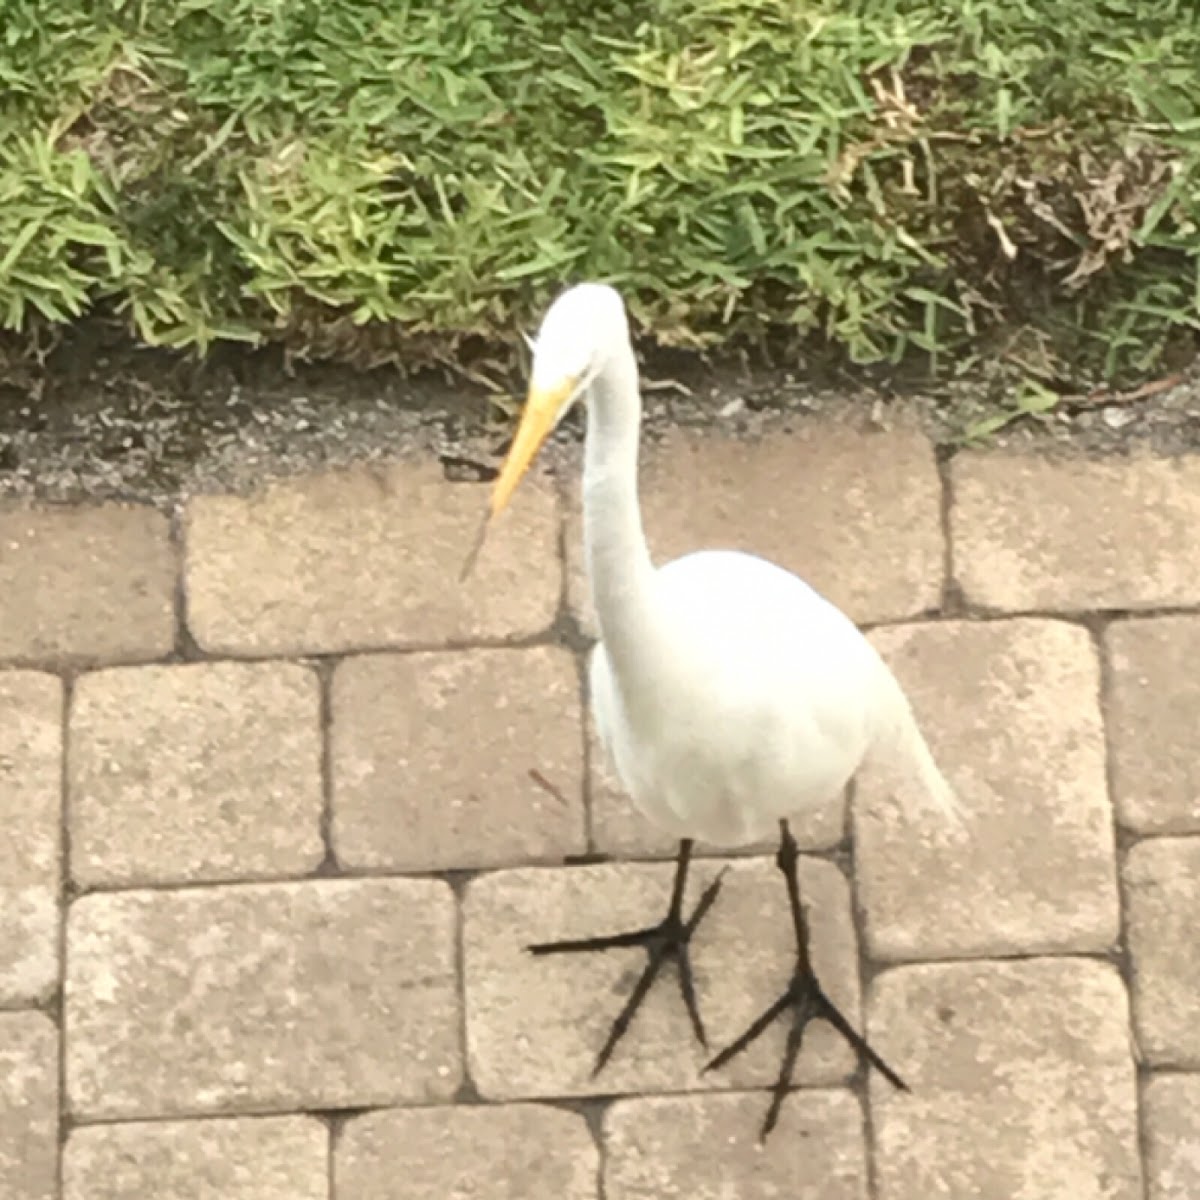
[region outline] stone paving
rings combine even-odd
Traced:
[[[864,1074],[827,1027],[812,1028],[779,1128],[764,1150],[756,1138],[784,1035],[778,1028],[724,1071],[705,1076],[675,988],[658,988],[603,1076],[591,1079],[592,1058],[639,956],[532,959],[526,941],[599,933],[658,918],[673,846],[640,819],[604,772],[582,708],[581,667],[591,625],[578,561],[576,478],[531,480],[489,544],[469,585],[454,582],[485,497],[483,486],[448,482],[431,463],[405,462],[274,483],[253,497],[195,496],[170,516],[135,506],[0,511],[0,1196],[5,1200],[739,1200],[1196,1200],[1200,1178],[1200,460],[1042,458],[976,450],[941,459],[917,433],[817,425],[751,442],[681,434],[648,452],[644,478],[647,529],[659,557],[714,543],[757,549],[800,571],[866,626],[907,685],[934,748],[969,812],[970,843],[951,852],[905,824],[867,779],[849,807],[809,813],[797,823],[817,961],[831,993],[914,1086],[908,1095]],[[774,995],[791,967],[786,897],[768,853],[704,851],[692,890],[728,862],[727,885],[694,950],[702,1005],[713,1041],[721,1045]]]

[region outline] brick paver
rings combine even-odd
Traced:
[[[319,682],[314,670],[291,663],[217,663],[113,669],[85,676],[76,685],[70,731],[70,823],[72,875],[82,885],[235,879],[307,873],[325,856],[320,833],[322,806]]]
[[[599,1153],[583,1116],[544,1105],[530,1104],[451,1109],[385,1110],[349,1120],[337,1144],[334,1168],[335,1193],[350,1200],[429,1200],[438,1197],[484,1200],[596,1200]]]
[[[1197,752],[1196,732],[1200,725],[1200,675],[1194,667],[1200,659],[1200,616],[1180,616],[1114,622],[1104,637],[1111,667],[1109,722],[1115,805],[1123,825],[1139,833],[1200,833],[1200,756]]]
[[[1087,631],[1059,621],[1018,620],[1009,622],[954,622],[891,628],[873,637],[907,689],[935,754],[969,815],[967,842],[939,838],[926,822],[891,804],[889,791],[863,785],[854,808],[859,889],[871,953],[888,961],[1033,952],[1104,951],[1116,941],[1119,923],[1112,814],[1106,791],[1104,742],[1099,705],[1099,668]]]
[[[470,884],[463,908],[469,1062],[475,1084],[488,1099],[766,1085],[776,1076],[785,1033],[783,1022],[720,1072],[699,1074],[708,1056],[694,1039],[677,985],[670,979],[656,985],[599,1081],[591,1079],[594,1059],[645,958],[641,950],[534,957],[523,952],[526,943],[621,932],[654,923],[665,914],[673,871],[664,864],[556,870],[520,870],[494,873]],[[767,859],[731,862],[721,894],[691,948],[702,1012],[714,1050],[738,1035],[787,984],[794,961],[794,943],[783,880]],[[853,1021],[860,1010],[856,950],[845,880],[832,864],[804,859],[801,880],[812,915],[814,956],[832,998]],[[809,1084],[841,1082],[855,1062],[833,1030],[818,1024],[807,1035],[797,1078]],[[722,864],[708,861],[696,869],[690,893],[693,901]]]
[[[402,464],[371,469],[361,468],[279,483],[252,497],[203,496],[189,502],[186,521],[188,621],[194,637],[208,651],[238,654],[298,654],[435,643],[445,640],[499,639],[531,635],[548,628],[555,614],[562,581],[557,555],[558,519],[554,493],[534,479],[522,489],[521,501],[496,525],[468,583],[459,583],[458,574],[485,508],[487,492],[482,486],[446,483],[437,464]]]
[[[1200,576],[1193,567],[1200,558],[1200,457],[1161,459],[1142,457],[1099,461],[981,452],[958,455],[952,466],[954,497],[951,520],[955,573],[969,601],[1003,610],[1046,610],[1125,609],[1200,604]]]
[[[358,657],[339,666],[333,681],[333,837],[338,858],[345,866],[418,870],[508,865],[584,852],[586,825],[582,796],[579,681],[574,659],[562,649],[542,648]]]
[[[459,1014],[454,975],[454,914],[450,889],[441,882],[392,880],[328,881],[179,891],[94,894],[74,903],[69,916],[66,996],[68,1101],[76,1117],[124,1117],[347,1107],[449,1098],[460,1083]]]
[[[54,676],[26,671],[0,672],[0,824],[3,828],[0,846],[0,1008],[30,1003],[44,998],[55,988],[58,974],[58,914],[61,826],[60,799],[61,757],[62,687]]]
[[[604,1128],[606,1200],[725,1200],[729,1197],[777,1197],[788,1200],[866,1200],[868,1180],[863,1138],[863,1117],[858,1099],[846,1091],[812,1091],[788,1100],[775,1135],[779,1140],[766,1151],[757,1143],[764,1101],[758,1093],[679,1097],[653,1097],[618,1101],[606,1116]]]
[[[670,965],[603,1075],[592,1078],[593,1057],[645,961],[642,950],[534,959],[528,941],[620,931],[660,920],[669,898],[669,863],[564,863],[584,851],[661,860],[676,847],[635,813],[592,747],[586,779],[581,644],[559,615],[565,521],[568,601],[582,610],[576,479],[532,478],[494,531],[470,583],[456,582],[488,489],[447,482],[434,462],[360,467],[187,502],[179,548],[160,513],[122,505],[0,512],[0,971],[0,1199],[5,1200],[426,1200],[725,1200],[752,1196],[852,1200],[1190,1200],[1200,1192],[1200,798],[1195,661],[1200,650],[1200,457],[1095,461],[977,452],[956,455],[945,492],[931,446],[907,429],[865,433],[824,420],[752,440],[681,432],[645,450],[645,521],[657,559],[721,544],[756,550],[791,566],[875,630],[968,814],[960,838],[871,773],[854,788],[850,832],[842,799],[796,819],[805,894],[825,987],[915,1089],[903,1095],[862,1070],[834,1032],[819,1022],[807,1034],[795,1091],[765,1149],[756,1140],[786,1035],[782,1024],[724,1070],[706,1075]],[[792,930],[772,840],[736,852],[700,845],[688,897],[728,865],[723,891],[692,948],[711,1054],[778,995],[793,967]],[[194,641],[176,636],[178,594]],[[961,593],[943,588],[947,551]]]
[[[1130,1053],[1127,998],[1118,975],[1109,965],[1086,961],[1037,959],[1028,961],[922,965],[889,970],[876,981],[869,1004],[869,1030],[882,1052],[905,1064],[912,1092],[900,1093],[873,1079],[870,1086],[880,1200],[928,1200],[933,1196],[1034,1200],[1141,1200],[1135,1069]]]
[[[1133,989],[1135,1025],[1142,1053],[1151,1065],[1200,1069],[1200,838],[1164,838],[1144,841],[1130,849],[1124,868],[1124,883],[1127,891],[1129,944],[1134,968]]]
[[[931,444],[917,434],[903,431],[862,433],[838,424],[823,423],[751,442],[710,433],[702,436],[679,433],[643,451],[642,492],[643,523],[656,563],[702,548],[740,549],[766,556],[798,574],[860,622],[902,619],[939,606],[944,572],[939,480]],[[575,509],[568,543],[572,604],[590,630],[595,630],[583,567],[576,480],[570,481]]]
[[[1150,1078],[1142,1092],[1142,1117],[1146,1132],[1148,1200],[1191,1200],[1200,1195],[1200,1075],[1163,1075]]]
[[[150,508],[109,505],[98,507],[0,510],[0,661],[67,664],[158,659],[169,652],[175,642],[175,566],[167,517]]]
[[[0,1195],[7,1200],[53,1200],[55,1193],[58,1117],[58,1035],[51,1021],[39,1012],[0,1013]]]
[[[323,1122],[308,1116],[294,1116],[245,1118],[218,1118],[173,1122],[134,1122],[74,1128],[64,1151],[62,1200],[218,1200],[328,1200],[329,1129]]]

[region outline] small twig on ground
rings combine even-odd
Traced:
[[[567,797],[536,768],[530,768],[528,772],[529,776],[533,782],[557,801],[564,806],[568,805]]]
[[[1184,379],[1183,373],[1177,372],[1163,378],[1145,383],[1126,392],[1115,392],[1106,388],[1098,388],[1083,396],[1064,398],[1073,408],[1090,408],[1133,403],[1162,393],[1182,383]]]

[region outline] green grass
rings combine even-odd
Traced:
[[[637,320],[665,345],[823,343],[863,363],[917,358],[943,371],[981,352],[1005,354],[1038,379],[1153,371],[1172,342],[1200,330],[1200,11],[1192,0],[657,0],[524,6],[511,0],[174,0],[8,0],[0,36],[0,324],[26,334],[97,312],[117,315],[147,344],[204,348],[216,340],[281,341],[297,352],[354,360],[454,361],[508,345],[564,281],[599,276],[624,289]]]

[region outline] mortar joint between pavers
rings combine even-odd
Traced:
[[[1116,791],[1116,759],[1111,718],[1114,673],[1108,652],[1106,633],[1112,620],[1101,614],[1095,614],[1083,623],[1089,632],[1098,667],[1098,704],[1103,742],[1105,791],[1107,795],[1113,838],[1112,866],[1118,904],[1118,940],[1113,952],[1115,965],[1132,1003],[1133,991],[1133,972],[1128,933],[1128,903],[1122,883],[1124,855],[1128,844],[1117,814]]]
[[[578,732],[581,743],[581,791],[580,800],[583,810],[585,855],[571,857],[588,858],[596,853],[593,789],[593,767],[592,740],[589,735],[591,720],[588,675],[589,655],[597,640],[588,634],[570,605],[570,558],[566,541],[570,532],[569,510],[564,480],[560,477],[556,482],[560,519],[558,545],[562,576],[559,610],[554,625],[564,647],[571,652],[575,660],[579,686],[579,719]]]
[[[324,853],[322,860],[311,873],[316,877],[333,877],[342,873],[333,838],[334,772],[333,765],[333,724],[334,720],[332,692],[333,675],[338,661],[332,658],[309,659],[309,664],[317,676],[319,692],[318,734],[320,741],[320,776],[322,804],[319,820],[319,831]]]
[[[554,476],[554,489],[558,519],[556,542],[556,555],[560,570],[560,589],[555,617],[551,624],[551,629],[565,648],[580,656],[586,657],[596,639],[587,632],[571,604],[571,557],[567,541],[571,534],[571,504],[566,480],[560,473]]]
[[[360,1105],[342,1108],[302,1110],[303,1114],[323,1123],[327,1128],[333,1141],[340,1139],[346,1126],[351,1120],[378,1111],[387,1111],[387,1107],[381,1106]]]
[[[331,662],[336,663],[357,658],[383,655],[400,656],[436,653],[464,653],[478,651],[517,651],[548,647],[562,648],[565,644],[563,634],[552,623],[534,633],[502,637],[453,638],[396,642],[364,643],[327,650],[308,647],[242,651],[225,649],[211,650],[199,646],[195,659],[183,656],[177,650],[157,659],[133,659],[117,661],[78,662],[72,665],[86,669],[101,669],[112,666],[163,665],[181,664],[197,661],[208,663],[262,664],[301,661],[313,663]],[[63,663],[57,659],[49,665],[43,661],[4,660],[0,665],[50,671],[62,670]]]
[[[76,676],[72,671],[62,674],[62,693],[59,790],[60,798],[59,909],[57,931],[58,991],[57,1034],[57,1144],[55,1164],[55,1195],[64,1196],[64,1151],[72,1126],[71,1114],[68,1107],[67,1078],[67,1041],[69,1033],[67,1025],[65,990],[68,967],[68,947],[67,924],[69,907],[73,899],[74,881],[72,875],[70,849],[70,770],[71,722]]]
[[[440,875],[452,890],[454,900],[455,922],[454,947],[454,965],[459,1016],[457,1033],[460,1049],[461,1078],[453,1102],[478,1104],[484,1102],[471,1073],[467,985],[466,976],[466,925],[465,906],[467,887],[483,872],[476,870],[447,870]]]
[[[561,477],[555,476],[552,486],[555,503],[556,526],[555,535],[555,555],[559,570],[559,589],[554,620],[551,623],[555,625],[565,617],[571,617],[570,592],[570,561],[567,543],[570,523],[568,519],[569,507],[564,482]]]
[[[586,633],[575,614],[567,609],[557,614],[547,632],[549,644],[557,645],[578,656],[586,657],[596,640]]]
[[[1130,1033],[1131,1045],[1137,1046],[1136,1033],[1132,1020],[1132,1006],[1134,1002],[1135,970],[1129,932],[1130,906],[1128,889],[1125,880],[1125,864],[1130,852],[1134,846],[1144,839],[1116,825],[1117,842],[1115,856],[1116,864],[1119,926],[1118,931],[1118,944],[1113,951],[1112,960],[1129,998],[1130,1010]],[[1140,1062],[1140,1058],[1135,1053],[1135,1061]]]
[[[64,999],[64,989],[62,979],[58,978],[50,989],[41,995],[9,1005],[0,1006],[0,1014],[13,1014],[23,1012],[36,1012],[43,1015],[57,1026],[61,1024]]]
[[[168,540],[171,548],[175,575],[172,597],[175,630],[173,658],[183,662],[203,661],[204,651],[191,633],[188,620],[189,608],[187,586],[187,544],[185,524],[184,504],[180,501],[172,505],[168,513]]]
[[[337,1142],[340,1138],[343,1122],[334,1119],[320,1118],[326,1129],[326,1200],[335,1200],[337,1192],[336,1157]]]
[[[304,1114],[321,1122],[326,1128],[326,1183],[327,1193],[326,1200],[334,1200],[337,1194],[336,1179],[336,1156],[338,1147],[347,1123],[353,1118],[374,1111],[368,1107],[355,1109],[325,1110],[315,1110]]]
[[[966,594],[957,577],[953,535],[953,511],[955,495],[952,471],[950,465],[955,453],[955,448],[943,445],[934,445],[935,466],[939,482],[939,525],[942,542],[942,582],[940,611],[944,617],[958,617],[966,613],[968,606]]]
[[[481,1094],[472,1080],[468,1076],[464,1069],[464,1077],[452,1099],[453,1107],[485,1107],[490,1104]]]
[[[577,730],[581,745],[581,791],[580,800],[583,809],[585,854],[570,857],[591,861],[599,852],[596,846],[593,787],[593,769],[596,765],[594,761],[592,739],[589,735],[592,727],[588,678],[588,661],[584,655],[576,653],[574,657],[578,681],[578,697],[580,718]]]
[[[1106,626],[1117,621],[1150,620],[1163,617],[1200,615],[1200,606],[1174,605],[1150,605],[1138,608],[1110,607],[1011,608],[1004,609],[968,601],[961,617],[982,621],[997,621],[1023,619],[1059,620],[1081,625],[1089,629],[1099,624]]]
[[[879,1200],[881,1193],[880,1172],[876,1157],[877,1143],[873,1109],[870,1100],[869,1074],[860,1061],[846,1086],[855,1097],[859,1105],[862,1122],[863,1156],[866,1174],[866,1200]],[[868,996],[864,991],[863,1002],[864,1029],[866,1022]]]
[[[555,1099],[545,1102],[550,1106],[582,1117],[593,1140],[597,1153],[596,1200],[607,1200],[606,1177],[606,1144],[603,1125],[606,1114],[613,1103],[615,1098],[580,1097]]]
[[[1153,1078],[1171,1072],[1153,1071],[1150,1066],[1142,1061],[1139,1054],[1135,1052],[1134,1056],[1135,1082],[1135,1093],[1138,1151],[1140,1166],[1142,1200],[1156,1200],[1151,1184],[1150,1167],[1151,1158],[1150,1147],[1151,1142],[1148,1118],[1143,1101],[1146,1087]],[[1137,1045],[1133,1041],[1134,1035],[1131,1029],[1131,1043]]]
[[[134,655],[108,658],[93,655],[65,653],[48,657],[36,655],[22,655],[0,656],[0,671],[25,670],[60,676],[70,673],[77,675],[106,669],[167,664],[183,661],[173,647],[168,653],[153,657]]]
[[[1098,629],[1103,631],[1116,621],[1121,620],[1179,615],[1197,615],[1186,611],[1172,610],[1150,610],[1128,613],[1116,610],[1049,610],[1041,609],[1007,610],[991,609],[980,606],[969,606],[959,613],[931,613],[864,623],[858,627],[865,635],[894,628],[935,626],[957,622],[972,622],[983,625],[1020,621],[1041,621],[1072,625],[1083,629],[1090,634]]]

